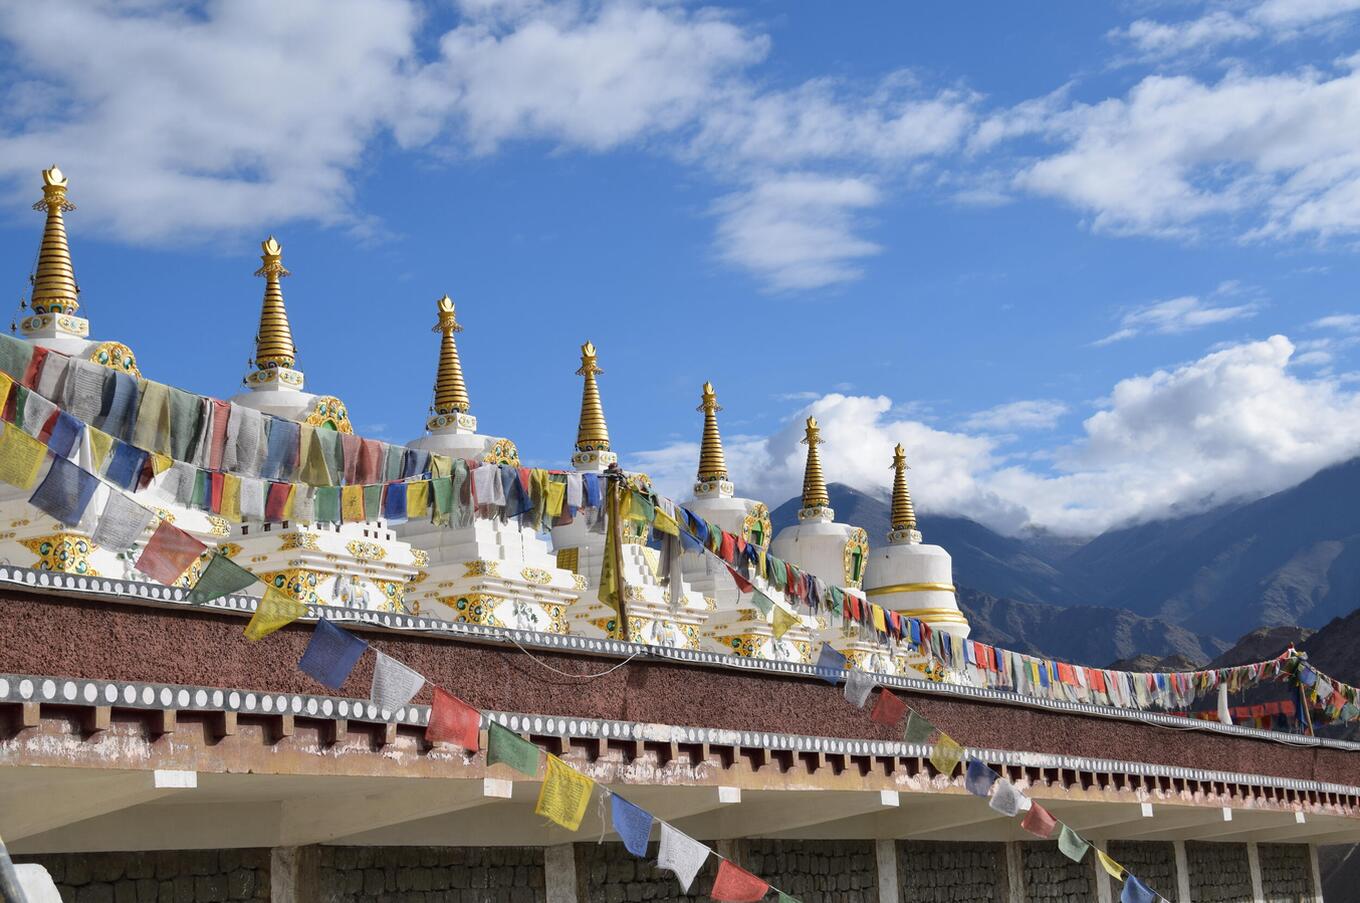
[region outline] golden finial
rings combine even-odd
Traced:
[[[723,410],[717,402],[714,388],[711,382],[705,382],[702,388],[701,405],[696,409],[704,413],[704,421],[699,468],[697,476],[699,481],[725,480],[729,478],[715,412]]]
[[[581,452],[610,450],[609,437],[596,382],[595,374],[603,372],[597,363],[596,347],[588,341],[581,346],[581,366],[575,373],[584,377],[582,401],[576,446],[576,451]]]
[[[820,427],[815,417],[809,416],[806,421],[805,438],[801,441],[808,446],[802,500],[803,509],[829,507],[829,496],[823,475],[818,447],[823,441],[820,436]]]
[[[260,370],[275,368],[294,368],[296,359],[296,349],[292,338],[280,284],[280,278],[291,274],[281,264],[282,246],[272,235],[262,243],[262,265],[253,275],[266,277],[266,285],[256,342],[255,366]]]
[[[463,330],[456,320],[454,303],[446,294],[437,301],[438,321],[432,330],[442,335],[432,411],[436,414],[467,413],[470,405],[465,385],[454,334]]]
[[[57,165],[43,171],[43,199],[33,205],[33,210],[46,211],[46,221],[39,252],[36,270],[31,279],[32,286],[31,303],[34,313],[74,314],[78,309],[78,288],[74,275],[64,223],[63,214],[77,209],[67,198],[67,180]]]
[[[904,448],[900,443],[895,446],[893,461],[894,479],[892,497],[890,528],[893,532],[917,529],[917,524],[913,505],[907,483],[906,472],[908,468]]]

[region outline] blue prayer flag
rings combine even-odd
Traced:
[[[597,508],[602,505],[602,495],[598,476],[593,473],[584,473],[582,477],[584,500],[584,507]]]
[[[358,660],[367,648],[365,641],[321,617],[317,623],[313,634],[299,663],[299,668],[319,682],[333,689],[338,689],[343,685]]]
[[[30,499],[30,503],[69,527],[78,525],[98,485],[98,479],[64,458],[53,457],[47,475]]]
[[[383,513],[383,518],[391,524],[399,524],[407,522],[407,483],[394,482],[387,484],[384,496]]]
[[[1127,874],[1121,893],[1120,899],[1121,903],[1156,903],[1160,898],[1158,894],[1146,886],[1135,876],[1131,874]]]
[[[616,794],[611,794],[611,815],[614,830],[620,837],[626,849],[635,856],[645,858],[647,853],[649,837],[653,819],[651,814],[629,802]]]
[[[59,457],[68,457],[84,428],[84,424],[70,414],[64,411],[58,411],[55,422],[47,443],[50,450]]]
[[[819,677],[829,683],[836,684],[845,676],[846,657],[828,643],[823,642],[816,667]]]
[[[684,552],[693,553],[701,552],[704,548],[697,538],[696,538],[687,531],[682,529],[679,533],[682,548]]]
[[[122,442],[117,441],[105,471],[105,478],[126,490],[136,489],[147,456],[147,452]]]
[[[999,778],[999,774],[975,757],[968,760],[965,781],[965,787],[970,793],[982,797],[988,797],[993,783]]]

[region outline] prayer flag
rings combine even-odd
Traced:
[[[750,593],[754,591],[754,586],[751,581],[730,565],[726,565],[727,569],[731,575],[740,593]]]
[[[547,758],[547,769],[535,808],[535,813],[543,816],[571,831],[577,831],[587,809],[595,783],[592,779],[572,768],[557,756],[549,754]]]
[[[711,852],[709,848],[681,832],[663,820],[660,824],[660,841],[657,859],[657,867],[672,871],[676,876],[684,892],[688,892],[698,872],[702,867]]]
[[[846,683],[844,691],[845,698],[855,706],[862,709],[866,704],[868,698],[876,684],[875,678],[867,672],[856,669],[851,669],[846,672]]]
[[[765,617],[769,617],[775,606],[774,602],[769,596],[757,590],[753,592],[750,602]]]
[[[48,446],[58,457],[65,457],[69,456],[84,427],[83,423],[64,411],[58,411],[50,434],[47,441]]]
[[[292,483],[272,482],[268,487],[265,504],[265,520],[275,523],[288,519],[294,488]]]
[[[906,704],[888,689],[883,687],[870,715],[871,720],[890,726],[894,726],[902,720],[907,710]]]
[[[348,485],[341,488],[340,520],[345,523],[360,522],[364,520],[364,487],[357,485]]]
[[[3,433],[0,437],[0,480],[24,490],[30,489],[33,485],[47,452],[44,445],[14,425],[6,422],[3,426]]]
[[[433,699],[425,738],[431,742],[439,741],[452,742],[470,752],[476,752],[479,748],[480,712],[436,685],[433,690]]]
[[[368,645],[365,641],[322,617],[317,622],[312,636],[299,662],[299,668],[322,684],[332,689],[338,689],[344,684],[350,673]]]
[[[382,711],[392,713],[409,703],[419,691],[425,682],[423,676],[399,661],[375,650],[376,658],[370,694],[371,701]]]
[[[489,724],[487,759],[488,766],[498,763],[504,763],[523,774],[532,777],[537,774],[539,749],[531,743],[493,720]]]
[[[47,475],[30,498],[29,502],[65,525],[74,526],[79,523],[98,485],[98,479],[65,458],[53,457]]]
[[[377,483],[362,487],[363,502],[362,500],[363,513],[359,520],[373,521],[382,518],[382,503],[386,484]]]
[[[1014,817],[1026,808],[1029,802],[1028,798],[1017,789],[1014,784],[1004,778],[997,780],[989,804],[992,809],[1008,817]]]
[[[965,789],[974,795],[986,798],[990,793],[993,783],[999,778],[999,774],[977,758],[970,758],[967,763],[965,778]]]
[[[1095,851],[1098,862],[1108,875],[1117,881],[1122,881],[1126,872],[1124,868],[1103,851],[1098,848]]]
[[[648,842],[653,819],[653,815],[615,794],[611,794],[611,815],[614,832],[618,834],[626,849],[635,856],[645,858],[647,853]]]
[[[800,624],[799,618],[782,606],[777,604],[773,606],[774,613],[772,625],[772,631],[775,639],[780,639],[792,628]]]
[[[1058,845],[1061,852],[1073,861],[1078,862],[1082,861],[1090,845],[1065,824],[1061,824],[1058,840]]]
[[[819,677],[825,681],[834,685],[839,682],[844,674],[846,665],[846,657],[828,643],[824,642],[821,648],[816,668]]]
[[[906,726],[904,732],[904,743],[924,744],[935,731],[935,726],[914,710],[909,710]]]
[[[421,480],[407,484],[407,517],[412,520],[428,518],[429,514],[429,498],[430,480]]]
[[[797,899],[781,891],[777,891],[777,899],[776,903],[801,903]]]
[[[125,552],[132,548],[155,516],[152,511],[129,498],[121,492],[111,491],[91,537],[93,543],[115,552]]]
[[[287,625],[306,613],[306,606],[287,592],[268,584],[263,598],[259,601],[255,612],[244,630],[244,634],[249,641],[257,641]]]
[[[709,895],[713,900],[728,903],[756,903],[764,898],[769,890],[769,884],[727,859],[721,859],[717,875]]]
[[[206,549],[205,545],[183,530],[163,520],[158,526],[135,564],[136,568],[159,582],[169,585],[175,582]]]
[[[317,522],[331,524],[340,523],[342,519],[341,514],[342,505],[341,501],[342,487],[317,487],[314,492],[313,499],[313,516]]]
[[[1121,903],[1157,903],[1159,895],[1146,886],[1134,875],[1128,874],[1124,882],[1120,898]]]
[[[256,582],[258,578],[222,553],[218,550],[212,557],[190,593],[190,601],[195,604],[203,604],[226,595],[241,591]]]
[[[951,777],[963,757],[963,747],[942,731],[940,731],[938,739],[929,758],[934,767],[945,777]]]
[[[1036,802],[1031,801],[1029,810],[1021,823],[1022,829],[1041,838],[1047,839],[1051,837],[1054,830],[1057,826],[1057,821],[1049,812]]]

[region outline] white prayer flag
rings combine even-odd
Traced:
[[[993,792],[988,805],[994,810],[1009,817],[1014,817],[1029,808],[1031,801],[1004,777],[995,782]]]
[[[846,682],[844,692],[845,698],[858,708],[864,708],[871,693],[877,684],[872,674],[855,669],[848,669],[846,673]]]
[[[680,882],[684,891],[688,892],[698,872],[707,860],[711,850],[663,821],[660,825],[660,842],[656,866],[672,871]]]
[[[131,549],[154,517],[153,511],[132,500],[120,492],[110,492],[91,537],[93,543],[114,552],[123,552]]]
[[[424,683],[424,677],[399,661],[377,651],[370,697],[371,701],[382,711],[392,713],[410,702],[420,690]]]

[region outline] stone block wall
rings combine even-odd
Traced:
[[[682,892],[672,872],[657,869],[653,863],[633,856],[619,843],[587,843],[575,845],[578,886],[583,892],[579,903],[642,903],[646,901],[672,903],[705,903],[716,873],[716,858],[710,857],[696,878],[688,895]],[[649,847],[649,856],[655,856],[658,844],[654,840]]]
[[[1085,903],[1096,898],[1093,867],[1089,858],[1080,863],[1074,862],[1061,852],[1055,843],[1041,841],[1020,843],[1025,899],[1034,903]]]
[[[1254,899],[1245,844],[1236,844],[1186,841],[1187,866],[1192,903],[1249,903]]]
[[[222,903],[226,901],[267,900],[270,894],[270,851],[266,849],[80,853],[13,856],[16,861],[42,864],[52,877],[64,903]]]
[[[739,863],[768,882],[805,903],[878,903],[877,858],[873,841],[801,841],[762,839],[751,839],[742,843]]]
[[[899,892],[903,900],[922,903],[1003,903],[1007,898],[1006,869],[1004,846],[999,843],[976,843],[901,841],[898,846]]]
[[[360,847],[322,846],[319,855],[320,900],[324,903],[535,903],[545,902],[544,856],[542,848],[494,847]]]
[[[1174,844],[1170,842],[1150,841],[1130,841],[1110,840],[1107,851],[1112,858],[1142,880],[1147,886],[1167,899],[1175,899],[1178,888]],[[1100,880],[1108,881],[1112,889],[1112,899],[1119,900],[1122,884],[1113,880],[1100,869]]]
[[[1310,896],[1313,892],[1310,858],[1307,845],[1299,844],[1259,844],[1258,853],[1262,881],[1263,899],[1266,903],[1291,903]]]

